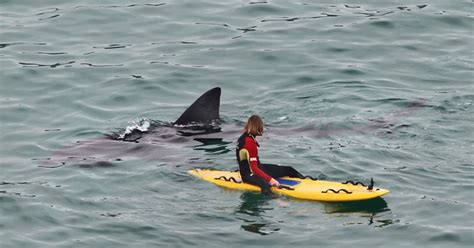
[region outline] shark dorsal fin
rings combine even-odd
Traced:
[[[191,106],[187,108],[184,112],[174,123],[176,125],[185,125],[193,123],[209,123],[215,120],[219,119],[220,98],[221,92],[220,86],[209,90],[199,97]]]

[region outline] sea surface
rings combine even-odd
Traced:
[[[0,247],[240,247],[253,246],[286,247],[470,247],[474,244],[474,9],[472,0],[396,1],[315,1],[245,0],[239,1],[147,0],[118,1],[0,0]],[[266,126],[264,135],[260,139],[260,157],[263,162],[291,165],[304,174],[322,179],[339,181],[354,180],[368,183],[372,177],[376,186],[392,190],[389,194],[373,201],[345,204],[304,201],[284,197],[268,198],[255,193],[227,190],[192,177],[186,171],[197,168],[236,170],[234,143],[250,114],[261,114]],[[170,125],[196,98],[212,87],[222,87],[219,131],[197,138]],[[145,138],[132,142],[113,140],[110,136],[128,129],[143,128]]]

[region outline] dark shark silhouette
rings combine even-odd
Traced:
[[[216,87],[209,90],[199,97],[193,104],[188,107],[176,121],[171,124],[177,127],[186,127],[192,130],[199,130],[207,133],[220,131],[216,126],[220,119],[219,113],[220,105],[221,87]],[[136,141],[143,137],[144,132],[139,129],[134,129],[129,132],[125,133],[121,136],[112,135],[111,138],[126,141]],[[181,134],[185,136],[185,133]]]
[[[89,141],[80,141],[53,152],[51,157],[36,159],[43,162],[40,167],[54,168],[70,164],[84,167],[101,166],[113,166],[118,161],[137,158],[146,161],[160,161],[166,163],[183,163],[186,159],[189,164],[203,159],[202,151],[210,153],[226,153],[230,151],[228,147],[242,132],[242,123],[228,125],[222,122],[219,114],[221,89],[217,87],[207,91],[185,110],[175,122],[167,123],[151,121],[149,128],[135,128],[105,135]],[[272,125],[266,125],[267,137],[299,135],[317,139],[335,135],[350,133],[368,133],[378,129],[385,129],[387,133],[406,125],[395,126],[394,123],[400,118],[411,114],[416,110],[424,106],[424,101],[408,102],[406,107],[392,113],[386,117],[380,119],[372,120],[367,124],[343,128],[319,128],[312,124],[301,127],[279,127]],[[183,147],[193,147],[182,153]]]
[[[143,129],[137,128],[129,130],[122,130],[118,132],[102,136],[96,139],[88,141],[78,141],[74,144],[67,146],[53,153],[51,157],[43,159],[34,159],[44,161],[41,167],[54,168],[68,164],[79,165],[83,167],[96,166],[112,166],[115,161],[122,161],[128,158],[139,158],[148,161],[154,161],[159,160],[170,161],[176,158],[176,148],[169,148],[170,144],[181,144],[188,145],[192,142],[197,141],[202,144],[198,146],[196,150],[206,150],[201,146],[209,144],[224,146],[231,142],[224,142],[222,137],[213,137],[208,135],[221,132],[219,111],[221,91],[220,87],[215,87],[202,94],[197,100],[186,109],[176,121],[170,123],[154,122],[152,121],[149,128]],[[225,150],[225,148],[214,147],[213,150]]]
[[[213,121],[219,120],[220,97],[221,93],[221,88],[217,87],[207,91],[201,96],[189,107],[183,113],[174,123],[174,125],[187,125],[195,123],[205,124],[209,124]]]

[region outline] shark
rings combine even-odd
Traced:
[[[221,87],[215,87],[205,92],[186,109],[177,120],[171,123],[167,126],[172,126],[176,128],[181,128],[181,134],[186,135],[185,129],[199,131],[201,133],[213,133],[221,131],[218,125],[220,121],[220,117],[219,113],[220,105]],[[140,125],[131,128],[118,137],[113,135],[110,137],[116,140],[129,141],[135,142],[142,138],[144,133],[148,130],[148,125]]]
[[[95,166],[104,167],[112,166],[121,161],[138,158],[147,161],[156,161],[169,162],[181,157],[183,152],[176,152],[186,147],[192,146],[197,150],[206,150],[206,146],[213,145],[211,152],[227,151],[226,145],[232,142],[223,141],[225,137],[231,137],[240,133],[240,128],[235,128],[223,133],[221,128],[220,109],[221,87],[215,87],[205,92],[199,97],[173,122],[145,121],[111,134],[105,134],[93,140],[78,141],[53,152],[50,157],[34,160],[42,160],[40,167],[55,168],[67,165],[78,165],[82,167],[91,167]],[[187,158],[192,160],[197,158]]]
[[[240,136],[243,127],[242,123],[224,123],[220,116],[221,87],[215,87],[205,92],[199,97],[173,122],[145,121],[111,134],[105,134],[92,140],[78,141],[53,152],[50,157],[39,159],[43,162],[39,167],[54,168],[69,165],[77,165],[83,167],[92,167],[97,166],[104,167],[113,166],[122,161],[130,159],[140,159],[146,161],[158,161],[162,163],[191,163],[205,159],[202,155],[202,151],[215,154],[226,153],[231,150],[230,145]],[[353,133],[371,133],[375,130],[381,129],[389,133],[407,125],[395,125],[398,119],[410,115],[420,108],[424,106],[424,101],[408,102],[406,107],[393,112],[386,117],[370,120],[368,124],[356,125],[345,128],[330,127],[331,123],[318,126],[313,124],[297,127],[283,127],[273,124],[266,124],[265,129],[269,130],[265,136],[270,139],[297,135],[317,139],[331,138],[331,136],[346,135]],[[182,149],[188,149],[185,153]],[[201,151],[197,153],[192,151]]]

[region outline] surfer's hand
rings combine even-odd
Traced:
[[[280,185],[280,183],[276,180],[272,178],[269,182],[271,186],[275,187],[279,187]]]

